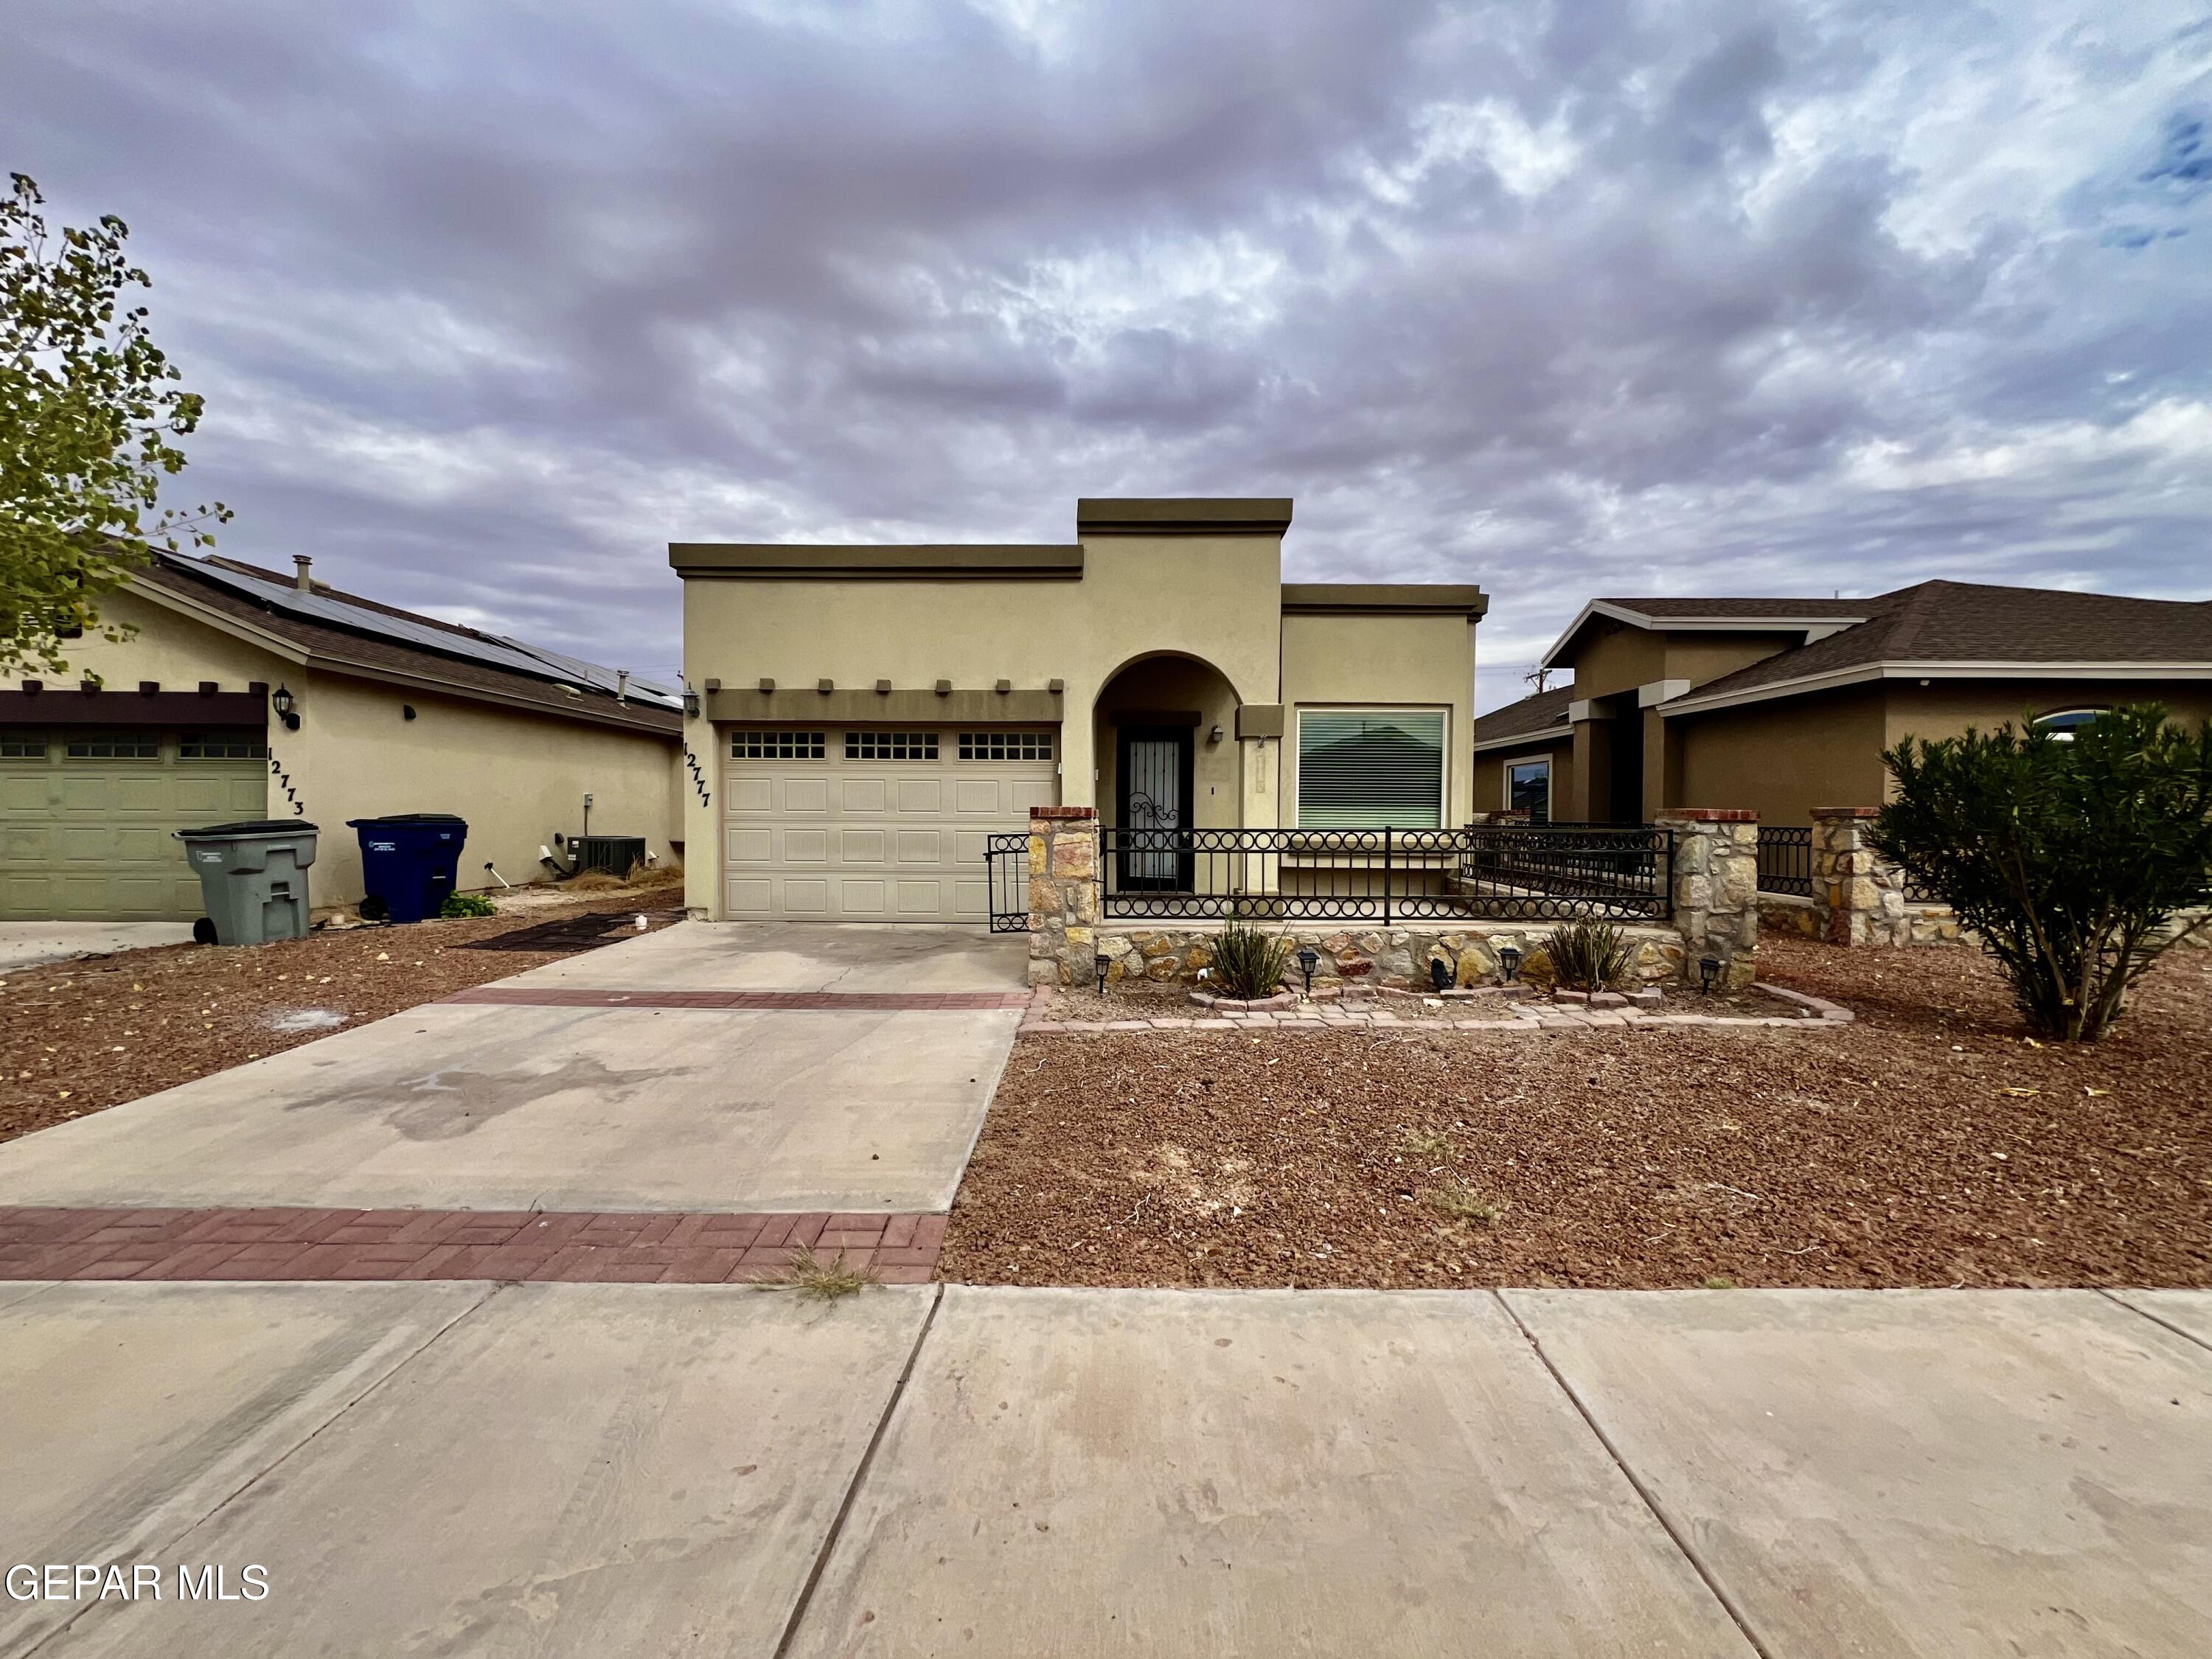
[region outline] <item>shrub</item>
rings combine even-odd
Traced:
[[[1870,845],[1944,902],[1997,963],[2033,1030],[2065,1041],[2094,1042],[2124,1007],[2128,989],[2168,947],[2207,925],[2168,928],[2176,911],[2206,902],[2212,861],[2212,722],[2192,733],[2167,722],[2163,705],[2115,708],[2063,739],[2032,726],[1929,741],[1909,738],[1883,755],[1897,790],[1869,832]]]
[[[1235,921],[1226,923],[1215,940],[1212,963],[1212,975],[1226,996],[1240,1000],[1259,1000],[1276,994],[1289,963],[1292,947],[1288,939]]]
[[[477,894],[452,893],[447,896],[441,907],[440,915],[448,918],[493,916],[498,914],[496,907],[489,899]]]
[[[1590,991],[1604,990],[1626,978],[1632,959],[1632,946],[1621,930],[1613,924],[1584,921],[1562,924],[1548,935],[1541,946],[1557,983],[1567,988]]]

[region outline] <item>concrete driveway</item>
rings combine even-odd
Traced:
[[[730,1286],[59,1285],[0,1304],[0,1553],[9,1562],[134,1563],[264,1568],[266,1599],[234,1603],[0,1601],[0,1653],[286,1656],[308,1652],[522,1655],[1412,1656],[2197,1656],[2212,1644],[2212,1293],[1968,1292],[1225,1292],[921,1288],[874,1291],[823,1308]]]
[[[0,1206],[297,1206],[574,1211],[933,1212],[948,1208],[1012,1040],[1022,1000],[1023,942],[963,928],[807,927],[693,922],[586,953],[494,987],[507,1003],[434,1003],[0,1146]],[[794,992],[812,1006],[768,1010],[668,1006],[726,990]],[[1000,1007],[885,1006],[901,1000],[964,998]],[[595,989],[629,1000],[626,1006],[588,1006]]]

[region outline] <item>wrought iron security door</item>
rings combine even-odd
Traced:
[[[1118,772],[1119,818],[1125,833],[1120,839],[1117,878],[1121,889],[1188,890],[1193,879],[1194,860],[1189,836],[1194,759],[1191,732],[1185,728],[1125,727],[1121,730]]]

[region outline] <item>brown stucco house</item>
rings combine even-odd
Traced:
[[[1542,659],[1573,682],[1498,709],[1474,724],[1477,810],[1524,810],[1560,822],[1641,822],[1674,806],[1752,810],[1765,824],[1805,826],[1814,806],[1876,805],[1887,797],[1881,751],[1908,736],[1933,738],[2009,721],[2074,725],[2118,703],[2158,700],[2190,723],[2212,717],[2212,604],[1932,580],[1867,599],[1609,598],[1589,601]]]
[[[121,643],[88,637],[69,644],[70,683],[0,682],[0,920],[189,920],[203,914],[198,884],[171,833],[178,828],[241,819],[301,817],[322,831],[310,890],[316,908],[353,904],[363,896],[358,847],[348,819],[416,811],[454,812],[471,825],[458,884],[464,890],[497,887],[488,862],[510,884],[542,878],[538,848],[582,828],[587,793],[593,833],[640,836],[664,860],[680,839],[680,695],[516,640],[396,609],[313,580],[307,557],[289,576],[235,561],[160,553],[101,607],[106,618],[137,629]]]
[[[1106,825],[1160,834],[1159,848],[1119,854],[1127,881],[1188,882],[1194,835],[1213,830],[1458,826],[1471,811],[1474,635],[1487,601],[1475,586],[1285,583],[1282,554],[1293,510],[1288,498],[1081,500],[1073,542],[1046,544],[872,545],[674,543],[669,556],[684,580],[689,906],[712,918],[982,922],[993,911],[985,854],[991,836],[1025,834],[1032,807],[1093,808]]]

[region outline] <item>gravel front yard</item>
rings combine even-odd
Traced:
[[[183,945],[47,965],[0,975],[0,1141],[82,1115],[574,953],[578,945],[524,952],[457,948],[517,929],[592,914],[629,914],[680,902],[680,890],[620,890],[553,902],[535,893],[500,916],[314,933],[303,939],[233,949]]]
[[[1802,1031],[1708,1030],[1542,1035],[1427,1030],[1030,1035],[1017,1045],[954,1209],[940,1272],[950,1279],[1006,1284],[1443,1286],[1496,1284],[1579,1286],[2212,1285],[2212,951],[2172,952],[2112,1036],[2081,1052],[2031,1043],[1982,956],[1965,948],[1849,952],[1784,938],[1761,945],[1762,976],[1857,1010],[1856,1024]]]

